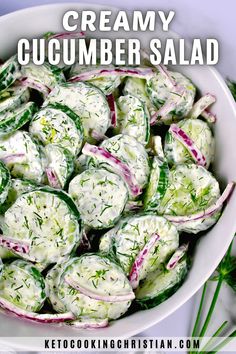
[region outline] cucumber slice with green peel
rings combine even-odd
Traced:
[[[156,271],[151,273],[141,282],[139,286],[135,292],[136,297],[136,301],[142,309],[149,309],[154,307],[158,305],[167,299],[174,294],[183,283],[188,272],[188,267],[186,258],[177,263],[175,268],[169,271],[161,268]]]
[[[176,81],[178,85],[184,88],[184,94],[179,96],[179,98],[176,102],[175,109],[168,114],[165,118],[165,123],[169,124],[173,121],[177,121],[184,117],[186,117],[190,111],[193,105],[196,91],[195,87],[189,79],[183,75],[177,72],[173,72],[169,71],[170,76]],[[166,76],[165,76],[160,72],[148,79],[146,83],[146,90],[154,106],[158,109],[168,100],[172,97],[176,100],[176,93],[170,85]]]
[[[80,257],[74,259],[74,262],[69,265],[62,274],[59,286],[58,293],[61,300],[72,313],[77,317],[83,317],[103,319],[103,318],[114,319],[118,318],[127,311],[131,303],[131,298],[133,299],[134,295],[128,280],[120,267],[105,256],[97,254],[85,254]],[[68,284],[72,280],[81,290],[77,290]],[[126,297],[130,297],[130,300],[121,300]]]
[[[2,114],[6,112],[7,111],[12,111],[20,106],[20,105],[29,101],[30,95],[29,91],[27,87],[15,86],[11,86],[13,87],[10,87],[6,90],[0,93],[0,113]]]
[[[33,137],[38,140],[45,145],[54,143],[68,149],[73,155],[77,155],[80,151],[83,141],[83,130],[79,116],[75,113],[68,107],[58,103],[53,104],[49,104],[44,108],[43,108],[35,115],[33,120],[30,125],[29,130]]]
[[[179,241],[179,236],[176,227],[164,218],[153,214],[148,214],[146,215],[140,215],[134,216],[120,223],[120,225],[113,239],[113,248],[116,256],[123,268],[126,274],[130,274],[131,269],[134,263],[136,258],[143,249],[153,235],[155,234],[159,235],[158,243],[150,251],[146,256],[139,275],[139,280],[144,279],[148,273],[157,269],[174,251],[178,247]]]
[[[199,119],[185,119],[180,122],[176,125],[180,128],[188,135],[194,143],[194,145],[198,148],[205,158],[206,163],[205,166],[207,169],[213,161],[214,157],[215,144],[213,135],[210,128],[207,123]],[[186,163],[193,163],[195,162],[192,157],[187,148],[178,140],[173,136],[171,132],[167,132],[165,139],[165,144],[164,148],[166,157],[169,163],[173,165],[181,164]]]
[[[41,264],[47,265],[57,262],[65,257],[70,255],[74,248],[79,244],[81,237],[81,225],[79,212],[70,197],[64,191],[58,191],[44,187],[27,193],[22,194],[10,208],[6,211],[2,228],[5,237],[10,237],[19,243],[24,242],[29,244],[29,252],[26,254],[21,254],[22,257]]]
[[[41,183],[43,176],[44,172],[41,159],[41,155],[38,147],[27,132],[19,130],[5,137],[0,137],[0,160],[3,160],[10,171],[12,176],[18,178],[22,178],[30,180],[36,183]]]
[[[169,169],[167,161],[160,158],[156,156],[154,156],[149,180],[149,183],[146,190],[144,198],[144,209],[150,211],[151,211],[157,210],[158,204],[159,206],[160,201],[164,196],[167,189],[168,183]]]
[[[146,80],[144,79],[136,78],[132,77],[128,77],[125,82],[125,84],[123,90],[123,94],[126,95],[131,95],[136,97],[142,101],[146,106],[149,112],[151,113],[156,110],[151,101],[146,91]]]
[[[0,213],[3,214],[7,211],[6,210],[10,208],[21,194],[28,192],[38,187],[37,186],[37,185],[31,182],[31,181],[19,179],[12,179],[11,181],[11,185],[9,189],[7,197],[5,201],[0,207]]]
[[[121,83],[121,77],[120,77],[116,75],[112,75],[107,77],[102,77],[88,80],[88,82],[99,88],[102,92],[106,95],[112,94],[115,90]],[[80,65],[76,64],[72,67],[72,68],[70,72],[70,78],[72,78],[84,72],[88,72],[88,68],[87,66],[81,67]],[[101,67],[100,66],[96,68],[103,70],[103,69],[107,69],[107,66]]]
[[[15,254],[4,247],[0,246],[0,258],[4,260],[6,260],[12,258],[16,258],[16,255]]]
[[[111,229],[101,236],[103,237],[100,238],[99,247],[99,251],[102,253],[107,254],[111,254],[114,258],[115,256],[115,241],[114,239],[118,230],[120,226],[124,221],[129,219],[128,217],[124,219],[122,219]]]
[[[5,165],[5,164],[0,161],[0,205],[2,205],[5,201],[7,199],[8,193],[11,187],[11,178],[10,173],[8,169]]]
[[[17,57],[15,56],[13,56],[2,65],[0,67],[0,92],[3,91],[4,91],[16,81],[20,76],[20,67],[17,61]]]
[[[58,188],[64,188],[74,169],[74,157],[69,150],[59,145],[55,144],[49,144],[45,147],[44,151],[46,159],[46,173],[48,177],[48,182],[53,188],[53,182],[50,178],[49,171],[51,171],[55,176],[56,181],[58,184]]]
[[[205,169],[204,167],[193,164],[186,165],[179,165],[170,170],[168,187],[164,196],[161,200],[158,207],[158,213],[169,215],[190,215],[205,209],[213,204],[220,196],[219,184],[210,172]]]
[[[149,141],[150,135],[150,118],[149,113],[146,108],[142,101],[134,96],[128,95],[126,96],[120,96],[116,102],[118,107],[117,114],[117,126],[118,126],[116,130],[120,133],[132,136],[139,142],[145,146]]]
[[[76,175],[79,174],[80,174],[86,170],[87,168],[87,164],[88,156],[84,155],[85,154],[80,154],[80,155],[76,160],[75,158],[74,165],[74,171]]]
[[[44,278],[38,270],[29,262],[22,260],[16,260],[9,264],[5,264],[3,270],[2,274],[0,278],[0,297],[8,300],[17,306],[21,308],[29,311],[38,312],[42,307],[46,299],[45,286]]]
[[[50,65],[49,63],[45,62],[41,65],[36,65],[32,62],[29,63],[29,64],[22,66],[21,71],[22,78],[25,78],[37,84],[32,88],[36,88],[36,85],[39,84],[39,88],[41,84],[42,85],[47,89],[48,89],[48,93],[58,84],[64,83],[65,79],[65,78],[62,70],[56,66]]]
[[[121,177],[104,169],[90,169],[92,170],[87,170],[77,176],[70,182],[69,189],[69,193],[75,202],[81,215],[84,224],[96,229],[100,229],[112,227],[121,216],[128,198],[128,191],[126,186]]]
[[[141,189],[145,187],[148,181],[150,171],[149,166],[149,161],[147,153],[143,145],[136,141],[136,139],[130,136],[120,134],[113,137],[103,141],[100,146],[127,165],[130,170],[132,174],[135,178],[137,183]],[[114,168],[107,163],[105,159],[92,157],[88,161],[88,167],[96,167],[105,168],[113,172]],[[130,195],[131,199],[133,197]]]
[[[12,133],[19,129],[28,122],[30,121],[37,110],[37,105],[33,102],[28,102],[13,110],[5,112],[6,113],[0,113],[0,136],[4,136]]]
[[[74,261],[74,259],[73,259],[68,260],[68,261],[57,264],[52,268],[49,271],[45,279],[46,291],[46,293],[50,303],[55,311],[59,313],[64,313],[68,310],[64,304],[60,299],[58,295],[58,289],[60,278],[65,269],[70,263]]]
[[[111,125],[110,109],[105,96],[100,89],[90,84],[82,82],[75,83],[66,83],[56,87],[50,94],[44,104],[53,103],[57,102],[67,106],[75,112],[80,118],[83,126],[85,139],[89,141],[95,141],[91,136],[91,132],[95,127],[97,134],[105,134],[107,130]]]

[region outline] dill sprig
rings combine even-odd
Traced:
[[[216,271],[216,273],[210,280],[218,281],[217,283],[213,297],[207,314],[205,320],[200,330],[199,326],[200,322],[207,288],[208,280],[204,285],[198,310],[194,326],[192,333],[192,337],[203,337],[206,333],[216,306],[217,302],[223,283],[227,284],[236,292],[236,257],[231,255],[233,240],[230,246],[227,251],[226,255],[220,263]],[[227,325],[228,321],[222,323],[203,348],[196,352],[197,351],[190,352],[190,354],[194,354],[196,353],[201,354],[205,353],[207,348],[214,343],[214,339],[220,335]],[[221,342],[214,348],[209,353],[216,353],[231,340],[236,336],[236,331],[234,330],[228,337]]]

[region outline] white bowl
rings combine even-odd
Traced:
[[[236,193],[234,193],[227,204],[219,221],[213,228],[202,237],[196,247],[192,267],[186,280],[182,286],[175,294],[162,304],[150,310],[141,311],[112,323],[108,328],[91,331],[82,330],[78,332],[74,329],[63,327],[59,328],[51,325],[38,325],[15,318],[5,314],[0,314],[0,335],[5,338],[11,334],[17,337],[26,336],[41,336],[45,337],[50,336],[120,336],[127,337],[137,334],[162,320],[176,310],[195,294],[212,273],[224,255],[236,230]],[[176,67],[175,70],[179,71],[190,77],[202,93],[210,92],[216,96],[217,100],[212,109],[217,115],[218,120],[215,126],[215,133],[217,145],[215,170],[222,183],[223,188],[228,181],[236,180],[236,156],[235,152],[236,116],[235,103],[223,79],[214,68],[199,66],[193,67]],[[7,15],[0,18],[0,30],[1,56],[5,59],[16,51],[16,43],[21,38],[35,38],[48,31],[62,31],[61,19],[63,14],[70,9],[80,10],[85,9],[99,10],[107,8],[103,6],[69,3],[30,8]],[[163,33],[157,32],[155,34],[141,33],[135,33],[135,37],[143,39],[145,44],[150,38],[163,36]],[[26,343],[24,348],[32,349],[31,344]],[[119,33],[119,37],[127,36],[127,33]],[[96,32],[93,36],[104,36]],[[22,347],[19,340],[14,342]],[[109,36],[106,31],[104,37]]]

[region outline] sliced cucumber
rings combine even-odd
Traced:
[[[136,97],[142,101],[146,106],[149,112],[152,113],[155,109],[155,108],[150,100],[149,96],[146,91],[146,80],[138,78],[130,77],[128,77],[125,82],[125,83],[123,91],[124,95],[131,95]]]
[[[84,224],[96,229],[100,229],[112,227],[120,217],[123,211],[128,198],[128,191],[124,182],[119,176],[104,169],[93,169],[84,171],[81,175],[76,176],[70,183],[69,188],[69,193],[77,205]]]
[[[37,110],[37,105],[33,102],[29,102],[25,104],[24,104],[17,108],[12,111],[8,111],[4,113],[0,113],[0,136],[4,136],[12,133],[19,129],[29,121],[31,120],[34,114]]]
[[[169,169],[168,164],[166,160],[163,160],[156,156],[154,156],[150,175],[149,183],[146,190],[144,198],[144,206],[145,210],[156,210],[160,202],[160,201],[164,196],[168,185],[168,181]]]
[[[35,82],[43,85],[49,89],[49,91],[53,89],[57,84],[60,84],[65,81],[64,75],[61,69],[55,66],[53,66],[46,62],[44,64],[40,65],[36,65],[32,62],[31,62],[27,65],[22,66],[21,71],[23,77],[31,80]]]
[[[57,264],[52,268],[50,270],[47,274],[46,278],[45,279],[46,290],[47,296],[54,310],[59,313],[66,313],[67,309],[63,302],[60,299],[58,295],[58,289],[60,278],[65,269],[70,263],[74,261],[75,260],[71,259],[70,260]]]
[[[58,180],[60,188],[64,188],[74,169],[74,158],[70,151],[67,149],[59,145],[55,144],[49,144],[45,147],[44,151],[46,159],[46,169],[51,169],[55,175],[57,180]],[[50,181],[48,181],[49,183],[50,185]]]
[[[83,131],[80,120],[79,116],[75,113],[68,107],[58,103],[50,104],[44,108],[39,111],[34,117],[33,121],[31,122],[29,130],[31,134],[45,145],[53,143],[60,145],[68,149],[73,155],[77,155],[82,147],[83,137]]]
[[[118,113],[117,112],[118,127],[117,129],[119,133],[126,134],[135,138],[139,142],[145,146],[149,141],[150,135],[150,118],[149,113],[146,108],[142,101],[134,96],[128,95],[126,96],[120,96],[117,101]]]
[[[5,137],[0,138],[0,159],[3,160],[10,171],[12,176],[18,178],[23,178],[28,179],[36,183],[41,183],[44,171],[43,169],[40,152],[37,146],[28,133],[24,131],[19,130],[14,133],[9,135]]]
[[[145,215],[141,215],[135,216],[123,221],[119,227],[113,240],[115,253],[126,274],[130,273],[133,264],[140,251],[143,249],[153,234],[157,234],[160,238],[157,244],[146,257],[139,278],[140,280],[146,277],[148,273],[157,269],[166,259],[170,255],[171,255],[178,246],[179,242],[179,236],[176,227],[174,226],[164,218],[153,214],[149,214]]]
[[[0,161],[0,205],[2,205],[5,201],[8,195],[9,190],[11,186],[11,178],[10,173],[7,167]]]
[[[90,83],[97,87],[106,95],[112,94],[115,90],[121,83],[121,77],[120,77],[116,75],[112,75],[108,77],[102,77],[88,80]],[[74,77],[90,69],[86,66],[82,67],[76,63],[72,68],[71,72],[70,73],[70,78]],[[99,66],[96,68],[101,70],[105,69],[105,70],[109,67],[105,66],[103,67]]]
[[[156,271],[149,274],[146,279],[141,282],[135,293],[136,295],[136,300],[140,306],[144,309],[148,309],[154,307],[158,305],[167,299],[175,293],[182,284],[188,272],[188,268],[186,258],[177,263],[176,267],[169,271],[162,269],[162,268]]]
[[[98,134],[105,134],[107,130],[111,124],[110,114],[110,110],[105,96],[100,89],[90,84],[82,82],[78,82],[76,83],[68,83],[58,86],[51,92],[46,101],[45,104],[49,103],[47,102],[53,103],[57,102],[66,105],[76,113],[81,119],[84,130],[85,139],[93,141],[91,137],[91,132],[94,128]]]
[[[112,262],[109,258],[96,254],[85,254],[79,258],[75,258],[73,263],[67,267],[61,277],[61,280],[59,285],[58,294],[61,300],[66,306],[68,310],[73,312],[76,317],[101,318],[115,319],[118,318],[126,312],[131,304],[130,300],[115,302],[96,300],[95,298],[106,298],[113,296],[119,297],[128,294],[132,294],[132,290],[128,280],[122,270],[117,264]],[[67,276],[71,278],[82,288],[90,293],[94,294],[94,298],[90,297],[75,289],[66,283]]]
[[[214,146],[215,148],[214,138],[210,128],[207,123],[199,119],[185,119],[177,124],[192,140],[196,146],[202,153],[206,160],[206,167],[207,169],[212,161],[213,163],[214,155]],[[176,164],[189,163],[194,163],[193,159],[189,152],[183,144],[179,141],[168,131],[165,138],[165,146],[164,148],[166,157],[169,163],[176,165]]]
[[[65,192],[59,191],[44,187],[21,195],[11,207],[5,212],[4,222],[2,226],[4,235],[8,236],[15,240],[30,243],[29,254],[22,254],[22,256],[30,260],[46,265],[57,262],[64,257],[69,255],[81,239],[81,229],[79,215],[76,207],[71,199]]]
[[[22,194],[26,192],[28,192],[36,188],[37,187],[36,184],[32,183],[31,181],[19,179],[12,179],[11,181],[11,185],[9,189],[7,197],[5,201],[0,207],[0,213],[2,214],[6,212],[6,210],[10,208],[14,203],[18,197]]]
[[[149,172],[149,161],[147,153],[143,145],[136,141],[136,139],[130,136],[120,134],[106,140],[104,140],[100,146],[122,161],[128,166],[136,180],[140,188],[144,188],[148,182]],[[88,166],[93,167],[101,167],[113,171],[112,167],[101,159],[90,158],[88,161]]]
[[[124,221],[122,220],[121,220],[116,224],[117,225],[108,231],[101,237],[99,245],[99,251],[106,254],[112,254],[114,253],[114,249],[113,247],[115,243],[114,237],[116,236],[116,232],[118,231],[120,223]]]
[[[75,174],[79,174],[83,172],[87,169],[87,161],[88,157],[86,155],[82,154],[75,160],[74,164],[75,164],[74,168],[75,170]]]
[[[173,72],[169,71],[171,76],[179,85],[185,89],[185,93],[181,96],[179,96],[179,99],[176,105],[176,108],[165,117],[165,123],[169,124],[173,121],[179,120],[182,118],[187,116],[191,109],[193,105],[194,100],[196,91],[195,87],[190,80],[183,75],[177,72]],[[147,82],[146,87],[147,92],[154,106],[158,109],[172,96],[176,98],[176,93],[169,85],[165,76],[161,73],[156,73],[158,74],[152,76]]]
[[[15,258],[16,256],[16,255],[4,247],[0,246],[0,258],[4,260],[4,259]]]
[[[16,86],[12,86],[0,94],[0,113],[2,114],[9,110],[12,111],[17,108],[22,104],[27,102],[29,100],[30,96],[30,95],[29,91],[27,87]]]
[[[204,167],[193,164],[186,165],[179,165],[170,170],[168,188],[158,207],[158,211],[160,214],[173,215],[190,215],[205,209],[214,203],[219,198],[220,194],[219,184],[210,172],[207,171]]]
[[[44,278],[38,270],[29,262],[21,260],[16,260],[10,264],[5,264],[3,270],[0,280],[0,296],[8,300],[17,306],[26,310],[35,312],[39,311],[42,307],[46,299]]]
[[[19,78],[20,76],[20,70],[19,72],[20,67],[17,61],[17,57],[15,55],[8,60],[1,66],[0,67],[0,92],[5,90],[15,82],[15,80]]]

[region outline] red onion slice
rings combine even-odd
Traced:
[[[24,159],[25,155],[24,153],[18,153],[9,155],[6,156],[1,158],[1,162],[2,161],[7,164],[8,163],[22,163]]]
[[[82,234],[82,238],[78,248],[78,250],[84,251],[83,252],[91,250],[91,244],[87,235],[85,229],[83,229]]]
[[[193,140],[189,137],[185,131],[180,128],[177,124],[171,124],[169,131],[177,140],[183,144],[193,158],[195,162],[199,165],[204,166],[206,166],[206,159],[205,157],[195,144]]]
[[[55,171],[53,171],[53,169],[48,167],[48,168],[45,169],[45,170],[49,184],[52,188],[59,189],[63,188],[62,187],[59,180],[58,179],[56,175]]]
[[[201,116],[206,119],[209,123],[216,123],[217,118],[216,115],[211,112],[207,109],[205,109],[202,113],[201,111]]]
[[[75,319],[74,315],[70,312],[61,314],[40,314],[28,311],[20,308],[13,304],[9,301],[3,298],[0,298],[0,306],[6,310],[11,312],[15,314],[15,315],[24,319],[38,322],[43,323],[58,323],[66,321],[70,321]]]
[[[158,241],[159,241],[160,237],[158,234],[154,233],[155,234],[152,234],[149,240],[143,248],[139,253],[136,258],[132,266],[129,276],[129,278],[132,288],[135,289],[138,287],[140,275],[140,272],[143,266],[145,259],[149,255],[151,251]]]
[[[91,319],[87,318],[89,319],[81,319],[75,320],[67,324],[70,326],[81,329],[95,329],[104,328],[108,326],[109,324],[108,319]]]
[[[175,268],[178,263],[183,257],[186,253],[188,249],[188,244],[183,244],[176,250],[168,262],[166,266],[167,271],[168,270],[171,270]]]
[[[92,136],[95,140],[99,141],[103,141],[109,138],[105,135],[100,133],[93,129],[91,131],[91,138]]]
[[[133,300],[135,297],[134,293],[132,292],[125,294],[114,295],[110,295],[98,294],[82,286],[71,277],[72,276],[67,275],[65,278],[65,281],[68,285],[77,290],[82,294],[91,298],[92,299],[100,301],[109,302],[120,302]]]
[[[141,201],[133,201],[131,200],[127,202],[125,207],[125,211],[127,212],[131,211],[135,211],[140,210],[143,206],[143,202]]]
[[[114,156],[109,152],[103,148],[99,147],[86,143],[83,148],[82,153],[85,155],[93,157],[101,157],[105,159],[107,163],[113,167],[124,179],[128,185],[131,192],[133,196],[137,196],[142,193],[141,189],[138,185],[135,178],[130,169],[127,165],[120,160]]]
[[[221,208],[223,204],[229,197],[233,190],[235,186],[235,182],[230,182],[225,189],[223,193],[220,197],[216,202],[216,203],[211,206],[205,210],[202,211],[198,213],[186,216],[180,216],[164,215],[164,217],[175,224],[183,223],[204,219],[211,216]]]
[[[180,100],[183,96],[185,92],[185,89],[181,86],[176,86],[174,91],[174,87],[172,87],[172,89],[173,93],[177,93],[174,96],[172,95],[167,99],[165,103],[161,106],[159,110],[153,114],[152,114],[150,122],[151,125],[155,125],[157,121],[161,119],[162,121],[166,121],[164,120],[169,119],[168,114],[173,111]]]
[[[65,32],[54,34],[48,37],[47,40],[54,39],[72,39],[81,38],[85,38],[85,33],[81,31],[82,32]]]
[[[14,252],[25,254],[28,254],[30,250],[30,244],[24,241],[16,240],[12,238],[7,237],[3,235],[1,235],[0,238],[0,245]]]
[[[117,123],[116,109],[115,104],[115,100],[113,95],[111,94],[106,96],[108,104],[110,109],[111,115],[111,123],[112,127],[116,127]]]
[[[36,90],[40,92],[46,97],[51,91],[51,89],[45,85],[30,78],[26,77],[23,77],[19,79],[18,82],[19,85],[28,87]]]
[[[189,114],[189,117],[194,118],[198,118],[202,113],[205,115],[207,115],[207,113],[203,113],[209,106],[215,102],[216,102],[216,97],[213,95],[209,93],[208,93],[202,97],[196,102],[194,104]]]
[[[143,68],[116,68],[98,69],[94,69],[89,71],[83,72],[69,79],[68,81],[71,82],[85,81],[99,78],[109,76],[129,76],[146,79],[148,76],[152,76],[153,74],[153,69],[149,67],[145,67]]]

